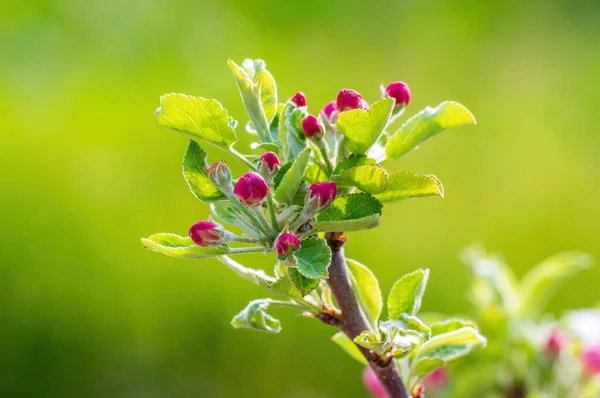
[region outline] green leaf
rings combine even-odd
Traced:
[[[246,59],[242,65],[255,85],[260,82],[260,97],[263,109],[268,123],[271,123],[275,115],[277,108],[277,90],[275,80],[271,73],[266,68],[266,64],[263,60],[259,59],[254,60],[250,59]]]
[[[299,292],[303,296],[311,293],[315,289],[319,287],[320,281],[319,279],[311,279],[304,276],[296,268],[288,267],[288,268],[287,274],[292,284]]]
[[[381,340],[379,336],[372,331],[364,331],[355,338],[354,337],[354,342],[359,345],[363,347],[376,352],[382,356],[385,351],[387,347],[386,342]]]
[[[400,319],[402,314],[416,315],[421,307],[422,298],[427,284],[429,273],[429,269],[419,269],[403,276],[394,284],[388,297],[387,305],[390,319]]]
[[[383,191],[375,194],[374,196],[383,203],[396,201],[404,199],[420,197],[437,196],[444,197],[444,190],[441,182],[435,175],[421,175],[406,171],[397,171],[391,173],[387,181],[387,185]]]
[[[297,299],[301,299],[303,297],[298,290],[292,283],[288,275],[286,274],[277,279],[274,283],[264,284],[263,286],[266,290],[276,295]]]
[[[409,334],[417,336],[422,340],[428,340],[431,336],[432,333],[430,328],[421,320],[417,317],[404,313],[399,316],[399,319],[391,319],[382,323],[382,329],[393,335],[394,333]]]
[[[377,140],[388,123],[394,104],[394,99],[387,97],[373,104],[368,110],[357,109],[340,113],[336,126],[341,133],[345,136],[344,142],[347,149],[356,154],[365,154],[369,149]]]
[[[418,147],[421,143],[448,128],[463,125],[476,124],[476,120],[467,108],[457,102],[447,101],[442,103],[435,108],[427,107],[406,121],[387,143],[385,148],[387,160],[393,160],[401,157]]]
[[[272,142],[269,125],[262,102],[261,94],[262,88],[261,89],[262,82],[258,81],[255,84],[244,68],[238,66],[235,62],[230,59],[228,64],[236,79],[241,96],[246,109],[251,121],[259,136],[262,142]]]
[[[354,292],[357,299],[366,316],[375,331],[377,329],[377,325],[383,306],[383,301],[378,281],[373,272],[364,265],[352,259],[347,259],[347,263]]]
[[[229,253],[231,251],[228,247],[224,245],[213,247],[205,247],[197,245],[188,237],[183,237],[170,233],[158,233],[146,238],[141,239],[144,248],[176,258],[187,259],[198,259],[218,256]]]
[[[280,203],[284,203],[291,204],[300,185],[310,157],[311,148],[305,148],[295,159],[289,169],[285,174],[275,190],[275,199]]]
[[[375,194],[384,190],[388,183],[388,173],[382,168],[378,166],[371,166],[365,165],[350,168],[342,171],[339,176],[334,179],[335,182],[345,185],[352,185],[357,187],[364,192]]]
[[[352,154],[347,157],[339,162],[335,167],[334,174],[340,174],[344,170],[349,169],[353,167],[364,166],[373,166],[377,164],[376,160],[363,155]]]
[[[593,259],[590,255],[580,252],[573,251],[556,254],[545,260],[527,273],[523,278],[521,283],[520,294],[522,302],[521,315],[537,316],[544,310],[549,300],[554,296],[561,285],[566,279],[585,269],[589,268],[593,263]]]
[[[213,184],[209,178],[205,169],[208,165],[206,152],[201,148],[199,144],[192,140],[190,140],[183,162],[183,174],[188,185],[193,194],[201,201],[209,203],[226,199],[225,195]]]
[[[312,223],[313,227],[318,231],[344,231],[349,232],[373,228],[379,225],[379,218],[381,214],[382,204],[374,197],[367,193],[356,193],[337,197],[329,207],[319,214],[316,221]]]
[[[246,267],[235,261],[227,256],[219,256],[218,260],[224,264],[239,276],[257,285],[265,287],[270,285],[276,282],[274,278],[269,276],[262,270],[258,270]]]
[[[471,327],[475,328],[476,324],[472,321],[460,319],[449,319],[442,322],[436,322],[431,325],[431,332],[433,336],[435,336],[446,333],[454,331],[460,329],[464,327]]]
[[[476,279],[474,286],[477,286],[477,280],[484,281],[485,285],[481,286],[491,286],[494,290],[494,292],[500,300],[504,309],[511,314],[515,313],[518,309],[520,305],[520,300],[518,290],[518,283],[512,271],[498,256],[491,254],[487,254],[481,247],[474,245],[464,250],[462,254],[463,261],[471,266],[472,271]]]
[[[464,327],[459,329],[446,333],[435,336],[421,346],[417,353],[417,357],[439,357],[443,359],[448,358],[455,358],[451,356],[461,352],[460,347],[452,347],[452,350],[437,350],[445,346],[468,346],[485,345],[487,341],[477,330],[471,327]]]
[[[368,363],[356,345],[347,335],[342,332],[338,332],[330,339],[334,342],[344,350],[348,354],[353,358],[359,362],[364,365],[368,365]]]
[[[210,206],[212,214],[219,220],[230,225],[237,225],[235,215],[236,213],[234,205],[230,202],[222,201],[224,202],[219,202],[211,203]]]
[[[328,276],[327,269],[331,259],[331,251],[324,238],[309,238],[302,241],[300,249],[293,253],[293,254],[297,261],[297,267],[299,272],[306,277],[314,279],[321,278],[325,278]]]
[[[433,358],[425,357],[418,361],[414,366],[414,372],[417,376],[422,377],[427,375],[439,368],[443,367],[445,363],[443,359],[437,358]]]
[[[304,179],[311,184],[318,182],[325,182],[329,181],[327,174],[323,171],[319,165],[313,163],[308,166],[304,174]]]
[[[201,140],[217,146],[226,148],[237,141],[236,135],[229,122],[229,117],[227,112],[218,101],[211,99],[190,96],[183,94],[172,93],[161,96],[160,101],[160,106],[155,113],[155,117],[159,125],[185,133],[193,139]]]
[[[306,146],[306,139],[301,124],[302,119],[308,114],[304,108],[298,108],[289,102],[285,106],[282,112],[279,123],[279,138],[284,148],[283,153],[286,160],[293,160],[299,153],[303,151]]]
[[[231,322],[232,326],[237,329],[242,328],[273,333],[279,333],[281,329],[280,321],[267,314],[266,310],[273,301],[270,299],[260,299],[250,302],[240,313],[235,316]]]

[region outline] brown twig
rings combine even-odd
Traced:
[[[328,269],[329,275],[327,281],[342,313],[341,321],[337,320],[335,326],[344,332],[352,340],[364,331],[372,330],[363,312],[357,301],[353,291],[344,254],[343,246],[347,238],[340,232],[327,233],[327,240],[332,252],[332,259]],[[371,369],[375,372],[380,382],[388,394],[388,398],[411,398],[401,378],[395,361],[391,358],[383,357],[364,347],[358,347],[367,360]]]

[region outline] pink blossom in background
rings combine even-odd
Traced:
[[[363,382],[366,389],[372,397],[377,398],[387,398],[387,394],[377,378],[376,374],[374,372],[371,368],[368,367],[363,370]]]

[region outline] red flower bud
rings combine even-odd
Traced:
[[[410,101],[410,91],[408,86],[405,82],[397,81],[399,82],[394,82],[387,86],[387,87],[383,93],[383,96],[387,96],[391,97],[395,99],[395,107],[405,107]]]
[[[583,354],[582,360],[585,373],[589,375],[596,374],[600,374],[600,345],[596,345],[588,348]]]
[[[387,398],[386,392],[383,386],[382,386],[373,370],[368,367],[363,370],[363,381],[365,388],[373,398]]]
[[[337,188],[335,182],[319,182],[311,185],[308,194],[309,200],[313,201],[317,201],[320,208],[326,207],[330,205],[336,197],[337,193]]]
[[[323,135],[324,128],[322,124],[316,117],[312,115],[307,115],[309,116],[304,117],[301,122],[303,130],[308,139],[320,139]]]
[[[217,225],[209,221],[198,221],[190,227],[189,232],[189,236],[197,245],[204,246],[218,246],[224,242],[224,231]]]
[[[277,170],[278,170],[281,164],[279,159],[277,155],[273,152],[266,152],[266,153],[262,155],[259,161],[259,168],[261,166],[260,165],[264,165],[269,172],[269,173],[273,173]]]
[[[337,105],[336,101],[332,101],[325,105],[321,111],[321,115],[327,120],[331,120],[333,115],[333,112],[336,111]]]
[[[276,249],[278,257],[283,259],[292,253],[300,248],[300,242],[298,238],[294,234],[290,233],[282,233],[278,238],[275,244]]]
[[[256,172],[249,172],[240,177],[234,188],[234,193],[244,204],[255,204],[261,202],[267,195],[269,189],[264,179]]]
[[[558,357],[560,353],[568,342],[568,338],[566,334],[560,329],[556,328],[551,333],[548,339],[544,348],[544,352],[550,359],[554,359]]]
[[[336,105],[339,112],[356,109],[367,109],[368,105],[359,93],[353,90],[349,89],[342,89],[339,93],[337,97]]]
[[[307,103],[306,97],[303,92],[298,92],[292,97],[291,97],[289,101],[293,103],[298,107],[304,107],[308,104]]]

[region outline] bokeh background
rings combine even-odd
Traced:
[[[262,290],[238,278],[215,260],[184,262],[142,250],[139,238],[161,230],[185,234],[190,224],[206,215],[208,208],[191,195],[180,173],[187,138],[156,126],[153,116],[160,94],[173,91],[219,99],[234,117],[244,122],[243,106],[225,59],[264,58],[277,80],[282,100],[302,89],[315,112],[345,86],[357,89],[370,101],[377,99],[380,82],[407,80],[414,95],[407,114],[450,98],[466,104],[478,118],[479,125],[448,131],[390,167],[437,174],[446,186],[446,198],[409,201],[385,207],[380,229],[351,234],[347,254],[367,264],[380,276],[385,293],[398,276],[421,266],[433,269],[423,309],[452,313],[468,313],[465,291],[470,276],[456,254],[464,246],[476,240],[503,254],[519,276],[551,253],[576,248],[600,257],[600,135],[598,129],[600,50],[600,3],[593,1],[331,1],[39,0],[7,1],[0,7],[0,112],[2,119],[0,150],[0,397],[362,397],[361,368],[328,340],[334,330],[278,309],[284,332],[276,336],[231,329],[228,321],[250,300],[264,295]],[[556,312],[598,303],[599,267],[570,280],[549,308]],[[269,270],[275,259],[252,254],[243,260]],[[229,159],[215,149],[210,160]],[[230,163],[237,174],[245,170],[237,164]]]

